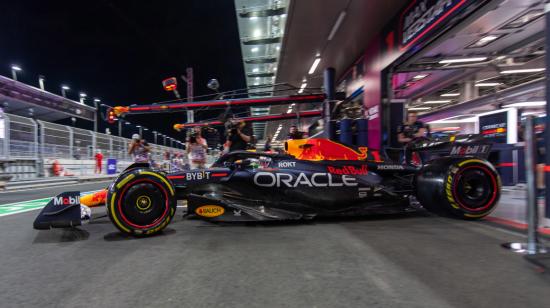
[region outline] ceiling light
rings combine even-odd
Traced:
[[[259,80],[261,78],[259,77],[255,77],[255,80]]]
[[[255,68],[251,71],[254,72],[259,72],[259,68]]]
[[[327,39],[329,41],[331,41],[342,23],[346,15],[346,11],[341,11],[338,17],[338,18],[333,26]]]
[[[491,41],[495,40],[499,38],[499,36],[495,35],[489,35],[487,36],[486,36],[480,39],[479,41],[485,42],[486,41]]]
[[[425,78],[430,74],[419,74],[415,76],[414,75],[413,80],[417,81]]]
[[[255,47],[251,49],[251,52],[258,52],[259,50],[259,48],[257,47]]]
[[[544,15],[544,10],[540,9],[534,9],[536,10],[531,10],[520,16],[502,27],[501,29],[515,29],[520,28]]]
[[[308,73],[309,75],[313,74],[319,64],[321,60],[321,58],[319,57],[315,59]]]
[[[255,82],[254,85],[257,85],[255,86],[259,85],[259,82]]]
[[[500,35],[488,35],[481,38],[475,42],[465,48],[477,48],[484,47],[498,39],[505,35],[501,34],[498,34]]]
[[[276,46],[276,50],[280,50],[280,46]]]
[[[478,62],[483,61],[487,59],[487,57],[472,57],[468,58],[460,58],[450,59],[446,59],[439,61],[439,64],[446,64],[459,63]]]
[[[497,86],[502,85],[501,83],[493,82],[479,82],[481,83],[476,83],[475,86],[478,87],[493,87]]]
[[[532,101],[530,102],[522,102],[505,105],[505,107],[531,107],[546,106],[546,101]]]
[[[544,113],[544,111],[532,111],[528,112],[522,112],[521,116],[522,114],[522,116],[533,115],[541,115],[539,114]]]
[[[412,108],[408,108],[408,110],[418,111],[425,110],[429,110],[432,108],[430,107],[410,107]]]
[[[70,90],[70,87],[65,85],[62,85],[62,89],[65,90]]]
[[[452,101],[450,100],[435,100],[431,101],[426,101],[422,103],[424,104],[442,104],[449,103]]]
[[[478,121],[477,117],[471,117],[467,118],[452,120],[447,120],[445,119],[428,122],[430,124],[438,124],[449,123],[475,123]]]
[[[444,97],[453,97],[460,96],[460,93],[444,93],[446,94],[442,94],[439,96]]]
[[[525,73],[530,73],[541,72],[545,70],[545,68],[534,68],[532,69],[525,69],[507,70],[501,71],[501,74],[508,74]]]
[[[87,97],[87,94],[86,93],[82,93],[82,91],[79,95],[79,96],[85,98],[83,97]]]
[[[12,70],[16,71],[20,71],[22,70],[20,66],[16,65],[12,65],[11,68]]]
[[[256,20],[259,18],[257,16],[253,16],[248,19],[252,20]]]
[[[253,32],[253,37],[260,37],[262,34],[261,30],[259,29],[255,29]]]

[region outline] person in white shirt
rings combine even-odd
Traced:
[[[207,148],[207,144],[206,139],[202,138],[201,131],[200,127],[195,127],[190,135],[187,139],[186,146],[186,151],[188,155],[191,166],[191,169],[204,169],[206,164]]]

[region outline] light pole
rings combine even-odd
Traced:
[[[87,96],[87,94],[82,92],[81,91],[79,95],[80,97],[80,103],[84,105],[85,103],[85,99]]]
[[[12,65],[11,68],[12,75],[12,79],[15,81],[17,81],[17,73],[18,71],[22,71],[21,67],[17,65]]]
[[[139,132],[140,138],[143,138],[143,129],[141,125],[140,125],[135,126],[139,129]]]
[[[96,98],[94,98],[93,101],[95,109],[96,109],[94,115],[94,131],[97,132],[98,130],[98,118],[99,108],[99,104],[101,101],[100,99]]]
[[[66,91],[70,90],[70,87],[65,85],[62,85],[61,88],[62,95],[65,99],[66,97]]]
[[[158,132],[157,131],[153,131],[154,139],[154,144],[159,144],[157,142],[157,138]]]

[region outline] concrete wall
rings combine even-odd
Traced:
[[[44,159],[43,162],[44,162],[43,167],[45,177],[49,177],[54,176],[53,171],[53,167],[54,161],[57,161],[64,170],[66,175],[74,175],[78,176],[85,175],[94,175],[95,167],[95,160],[86,160],[64,159]],[[131,161],[117,161],[117,173],[122,171],[132,163]],[[102,174],[107,174],[107,170],[106,159],[104,159],[102,167]]]

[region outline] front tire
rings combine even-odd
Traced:
[[[416,179],[417,199],[426,209],[437,214],[448,215],[464,219],[479,219],[490,214],[497,204],[500,196],[501,183],[499,175],[492,165],[486,161],[481,159],[464,157],[460,158],[445,157],[430,162],[421,170]]]
[[[124,173],[113,182],[109,188],[107,196],[107,211],[109,217],[113,223],[121,232],[137,236],[147,236],[155,234],[163,230],[171,222],[176,210],[175,190],[169,180],[162,174],[146,169],[133,169]]]

